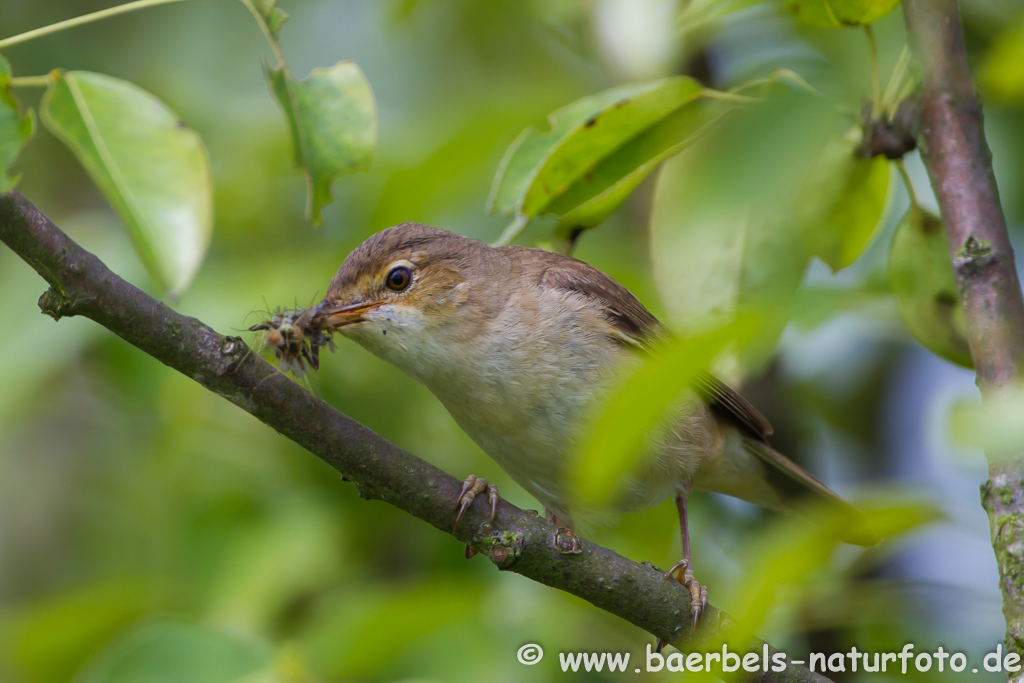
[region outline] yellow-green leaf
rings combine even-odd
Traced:
[[[136,250],[156,282],[174,296],[184,290],[192,279],[206,254],[212,229],[213,211],[212,177],[207,152],[198,134],[155,96],[127,81],[91,72],[75,71],[58,74],[46,93],[41,106],[42,119],[48,128],[71,149],[124,222]]]
[[[21,114],[18,103],[10,91],[9,84],[11,73],[10,64],[0,55],[0,192],[7,192],[16,185],[18,178],[10,175],[8,169],[16,159],[21,149],[34,132],[34,118],[31,113]]]
[[[978,80],[986,96],[1009,102],[1024,100],[1024,13],[1016,21],[995,37],[978,69]]]
[[[974,367],[966,337],[966,323],[957,292],[954,275],[950,261],[945,230],[940,218],[913,206],[901,221],[895,232],[889,254],[889,276],[893,292],[897,298],[902,317],[910,333],[927,348],[940,356],[965,367]]]
[[[855,142],[848,137],[831,142],[825,149],[819,162],[812,166],[808,185],[805,191],[808,195],[801,218],[809,223],[806,227],[810,234],[815,254],[837,271],[849,266],[861,256],[876,235],[887,206],[890,184],[890,163],[883,157],[865,159],[855,155]]]
[[[495,178],[488,204],[490,210],[519,216],[522,225],[541,213],[552,213],[564,217],[559,232],[563,236],[577,228],[593,227],[611,213],[661,161],[679,151],[700,127],[701,119],[684,110],[700,97],[703,90],[699,83],[687,77],[673,77],[652,82],[618,87],[589,96],[556,111],[548,117],[550,129],[544,132],[531,128],[523,132],[509,148]]]
[[[899,0],[785,0],[785,9],[804,22],[815,27],[828,28],[847,26],[863,26],[874,22],[883,17],[899,4]]]
[[[330,188],[333,181],[340,175],[368,170],[375,150],[377,131],[376,107],[371,87],[359,67],[350,61],[342,61],[331,67],[314,69],[305,80],[296,80],[285,67],[267,68],[266,74],[271,90],[281,105],[287,117],[297,166],[304,170],[307,180],[307,218],[317,225],[322,224],[322,208],[333,200]]]

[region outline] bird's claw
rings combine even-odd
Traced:
[[[486,480],[469,474],[463,485],[461,492],[456,501],[454,507],[459,511],[453,528],[453,532],[457,530],[463,516],[474,500],[477,495],[486,491],[490,507],[489,523],[493,526],[498,499],[498,491],[497,486],[488,484]]]
[[[665,579],[674,578],[688,590],[691,596],[690,608],[692,617],[691,624],[691,634],[696,631],[699,622],[706,608],[708,600],[708,589],[696,580],[688,559],[682,559],[665,573]],[[659,640],[659,645],[663,644]]]

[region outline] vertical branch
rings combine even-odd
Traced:
[[[919,145],[944,219],[959,295],[966,314],[968,338],[983,399],[990,399],[1020,380],[1024,361],[1024,303],[985,137],[981,106],[968,64],[957,0],[903,0],[904,12],[909,39],[923,73],[918,130]],[[1011,651],[1024,654],[1024,535],[1024,447],[1013,453],[988,453],[990,479],[982,487],[982,502],[990,518],[992,542],[999,566],[1004,615],[1007,623],[1006,644]]]

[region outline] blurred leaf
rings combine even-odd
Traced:
[[[209,612],[218,623],[237,623],[268,629],[289,604],[295,603],[329,580],[339,565],[336,547],[330,540],[336,535],[330,518],[318,508],[308,504],[293,504],[275,512],[270,519],[249,529],[240,530],[225,557],[212,591]]]
[[[1024,13],[1017,20],[996,37],[991,43],[978,70],[978,79],[986,95],[1001,100],[1013,102],[1024,99]]]
[[[890,310],[893,305],[891,291],[887,285],[884,289],[873,287],[870,282],[865,285],[851,288],[828,286],[807,286],[800,289],[791,320],[792,324],[803,330],[812,330],[832,317],[854,311],[883,306]]]
[[[695,396],[689,390],[697,373],[707,368],[715,357],[730,343],[742,344],[754,337],[755,318],[746,318],[704,335],[662,342],[649,357],[628,360],[636,362],[622,369],[623,375],[589,417],[578,452],[573,460],[572,470],[574,490],[583,508],[598,509],[607,505],[619,490],[624,478],[634,472],[640,462],[651,455],[652,447],[667,419],[673,419],[672,408],[687,409],[680,402],[686,395]]]
[[[153,587],[149,582],[133,579],[117,579],[83,585],[66,590],[51,593],[43,598],[7,612],[0,619],[0,664],[0,670],[11,669],[22,672],[28,680],[68,680],[85,659],[117,631],[143,614],[151,605],[154,593]]]
[[[9,175],[8,169],[13,164],[24,145],[31,136],[34,128],[34,119],[31,110],[24,115],[20,114],[18,102],[10,92],[9,82],[11,77],[11,70],[8,61],[0,55],[0,192],[8,192],[18,183],[19,177]]]
[[[329,680],[344,679],[358,680],[391,678],[394,674],[389,668],[402,653],[412,651],[415,644],[441,634],[456,628],[452,623],[475,618],[485,603],[480,585],[472,581],[459,580],[440,573],[414,585],[391,582],[376,585],[364,581],[358,585],[359,590],[346,590],[320,607],[320,618],[314,620],[300,640],[307,651],[313,670]],[[417,671],[423,671],[423,661],[415,663]],[[401,628],[396,627],[396,615],[401,615]]]
[[[953,406],[950,417],[950,428],[953,438],[962,444],[983,449],[989,457],[1019,453],[1024,440],[1024,387],[1017,385],[1005,390],[999,394],[985,399],[985,401],[961,402]]]
[[[899,4],[899,0],[785,0],[786,10],[807,24],[821,28],[829,28],[845,26],[860,26],[872,23],[883,17]]]
[[[806,220],[814,242],[814,253],[837,271],[849,266],[862,255],[877,232],[886,209],[890,185],[890,164],[884,157],[860,158],[855,154],[856,142],[848,136],[833,141],[825,148],[819,161],[811,167],[802,220]]]
[[[900,222],[893,237],[889,255],[889,275],[892,289],[898,300],[901,314],[909,331],[924,346],[941,357],[968,368],[974,367],[966,337],[966,324],[963,310],[960,303],[949,255],[945,230],[940,218],[915,206],[910,209]]]
[[[575,199],[559,205],[559,210],[565,212],[592,199],[594,203],[582,210],[581,219],[593,221],[597,215],[607,215],[650,170],[644,171],[633,180],[624,179],[620,185],[618,180],[663,153],[674,141],[664,136],[680,120],[638,144],[633,150],[625,152],[609,166],[596,173],[599,162],[698,97],[702,90],[700,83],[686,77],[675,77],[647,83],[622,86],[589,96],[556,111],[547,118],[551,129],[542,133],[531,127],[524,131],[508,149],[495,178],[488,204],[489,209],[530,219],[543,212],[555,212],[551,202],[573,189]],[[676,134],[689,136],[691,122]],[[574,184],[582,180],[588,187],[574,188]]]
[[[678,22],[680,31],[685,32],[694,30],[732,14],[760,4],[766,0],[691,0],[679,14]]]
[[[88,72],[60,72],[45,94],[41,106],[42,119],[48,128],[70,148],[125,223],[136,251],[158,285],[176,296],[188,286],[204,258],[210,240],[213,216],[213,189],[208,154],[198,134],[186,126],[163,102],[134,84],[105,75]]]
[[[856,507],[863,514],[852,524],[848,511],[838,506],[816,503],[800,510],[802,519],[794,516],[782,517],[765,532],[760,532],[744,560],[744,578],[731,602],[738,608],[732,613],[740,626],[735,637],[742,640],[742,633],[751,633],[762,625],[769,611],[774,607],[778,590],[785,586],[796,586],[804,582],[809,576],[827,565],[835,548],[842,538],[851,536],[889,540],[941,518],[941,514],[932,504],[889,494],[882,500],[858,501]]]
[[[272,662],[272,652],[268,646],[260,642],[231,636],[205,627],[177,621],[154,621],[137,625],[105,647],[74,679],[74,683],[234,683],[243,677],[268,668]]]
[[[811,200],[802,188],[809,169],[843,123],[830,104],[815,95],[774,85],[765,102],[734,111],[707,136],[666,164],[656,187],[651,220],[651,255],[657,288],[676,330],[685,333],[726,324],[739,309],[762,308],[779,316],[765,333],[760,346],[750,346],[735,362],[739,367],[717,369],[733,382],[749,372],[756,372],[769,357],[788,317],[787,312],[809,262],[814,235],[807,235],[807,225],[793,217],[807,212],[803,205]]]
[[[307,180],[307,218],[316,225],[322,225],[322,208],[333,200],[331,184],[338,176],[369,169],[375,149],[377,132],[376,110],[372,90],[361,70],[353,62],[343,61],[331,67],[314,69],[305,80],[296,80],[288,71],[286,66],[267,67],[266,75],[272,91],[284,110],[289,123],[296,165],[304,169]]]

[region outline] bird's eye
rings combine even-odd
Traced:
[[[411,282],[412,276],[411,271],[408,267],[400,265],[393,268],[389,271],[386,277],[386,286],[393,291],[401,291],[407,288]]]

